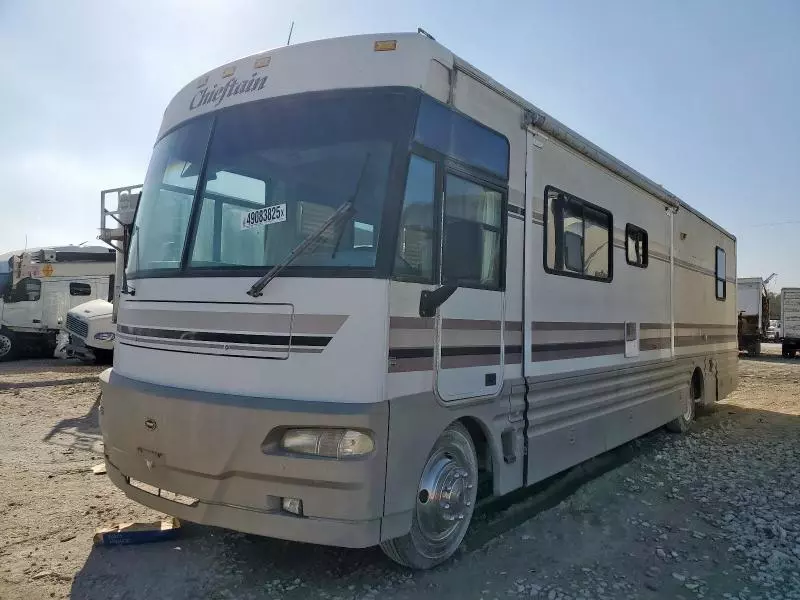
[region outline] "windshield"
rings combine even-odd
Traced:
[[[329,231],[286,269],[362,270],[374,268],[394,156],[400,147],[405,152],[414,122],[414,94],[404,91],[384,89],[305,94],[240,105],[190,122],[169,133],[157,143],[142,192],[128,256],[128,275],[150,271],[173,272],[181,268],[241,271],[254,270],[261,272],[281,261],[345,202],[352,201],[354,210],[349,220]]]

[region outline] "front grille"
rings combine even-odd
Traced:
[[[72,333],[84,338],[88,337],[88,323],[77,317],[71,314],[67,314],[66,321],[66,329]]]

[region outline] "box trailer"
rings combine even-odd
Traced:
[[[769,301],[763,278],[737,278],[736,296],[738,319],[738,342],[740,351],[745,351],[752,356],[759,356],[761,352],[761,343],[767,339],[767,333],[769,326]]]
[[[781,324],[782,346],[782,356],[789,358],[794,358],[800,346],[800,288],[781,288]]]

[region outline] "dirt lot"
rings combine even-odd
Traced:
[[[536,496],[478,520],[467,539],[467,547],[452,562],[432,572],[410,573],[392,564],[376,549],[357,551],[326,548],[253,537],[187,523],[179,540],[139,546],[92,548],[94,527],[109,522],[159,518],[158,514],[132,503],[103,476],[90,473],[103,456],[97,422],[97,368],[47,361],[32,361],[0,366],[0,598],[132,599],[137,598],[432,598],[644,598],[800,599],[800,362],[768,356],[758,360],[740,359],[740,388],[710,416],[700,418],[693,432],[683,438],[658,431],[624,448],[627,461],[586,484],[552,508],[532,514]]]

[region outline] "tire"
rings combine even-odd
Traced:
[[[409,533],[399,538],[385,541],[380,544],[382,550],[390,559],[401,565],[416,569],[429,569],[446,561],[457,551],[468,529],[474,510],[477,492],[478,474],[477,455],[470,435],[461,423],[453,423],[442,433],[430,453],[421,474]]]
[[[17,358],[19,351],[19,346],[18,341],[12,333],[4,330],[5,331],[0,331],[0,362],[4,362],[14,360]]]
[[[113,350],[95,349],[94,354],[95,358],[93,362],[99,365],[107,365],[113,363]]]
[[[684,405],[684,412],[678,417],[666,424],[666,428],[673,433],[685,433],[689,431],[696,414],[696,406],[695,401],[690,392],[686,394],[687,398]]]

